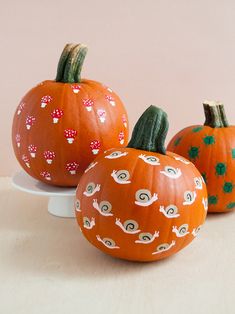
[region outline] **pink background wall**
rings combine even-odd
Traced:
[[[203,122],[202,101],[206,99],[219,99],[225,103],[230,122],[235,123],[234,97],[235,93],[235,0],[187,0],[171,1],[163,0],[89,1],[71,0],[67,2],[63,1],[38,1],[22,0],[18,1],[1,1],[0,18],[1,58],[0,129],[0,175],[11,175],[18,167],[12,151],[10,138],[12,117],[15,109],[21,98],[27,90],[42,80],[54,78],[58,59],[64,44],[68,42],[82,42],[90,46],[82,76],[100,81],[110,86],[120,95],[128,110],[132,129],[135,121],[148,105],[153,104],[160,106],[169,113],[170,129],[168,138],[178,130],[187,125]]]

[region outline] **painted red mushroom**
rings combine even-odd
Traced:
[[[27,130],[30,130],[31,126],[33,126],[34,123],[36,119],[34,118],[36,117],[31,116],[27,116],[26,121],[26,126]]]
[[[16,142],[18,149],[20,147],[20,143],[21,137],[19,133],[17,133],[15,137]]]
[[[67,169],[70,173],[71,174],[73,175],[76,174],[76,171],[79,165],[78,163],[74,161],[74,162],[67,163],[66,167],[66,171]]]
[[[94,106],[94,102],[90,99],[84,99],[83,101],[83,105],[84,105],[87,111],[91,111],[92,109],[93,104]]]
[[[99,150],[101,146],[100,141],[96,140],[93,140],[90,144],[90,148],[92,149],[92,153],[95,155],[99,153]]]
[[[52,164],[52,162],[55,157],[56,156],[54,151],[51,151],[47,150],[49,151],[44,151],[43,156],[44,154],[44,158],[45,158],[47,163],[50,164]]]
[[[77,131],[72,129],[67,129],[64,131],[64,135],[67,140],[69,144],[72,144],[74,141],[77,134]]]
[[[30,168],[30,160],[28,156],[24,154],[22,155],[22,159],[27,167]]]
[[[74,93],[76,94],[81,90],[81,86],[77,84],[73,84],[71,87]]]
[[[37,149],[38,148],[34,145],[32,144],[28,146],[28,150],[32,158],[35,158]]]
[[[41,98],[41,108],[45,108],[49,102],[50,103],[52,101],[52,97],[48,95],[44,96]]]
[[[127,119],[125,114],[123,114],[122,117],[122,121],[125,127],[126,129],[127,127]]]
[[[97,114],[99,118],[101,123],[104,123],[106,118],[106,111],[103,109],[98,109],[97,112]]]
[[[119,134],[119,136],[118,136],[120,144],[124,144],[124,133],[122,130]]]
[[[109,95],[106,95],[105,97],[113,107],[114,106],[116,105],[114,100],[113,96]]]
[[[53,122],[54,124],[58,123],[60,117],[61,118],[63,115],[63,110],[62,110],[58,108],[56,109],[54,109],[51,113],[52,119],[53,117]]]
[[[25,106],[25,103],[23,102],[21,102],[18,107],[17,111],[17,115],[20,115],[23,110]]]
[[[47,171],[42,171],[40,174],[42,177],[49,181],[51,180],[51,176],[49,172]]]

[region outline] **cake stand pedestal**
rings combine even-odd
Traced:
[[[45,184],[31,177],[24,171],[21,171],[17,173],[12,177],[12,185],[17,189],[34,195],[38,195],[45,196],[49,197],[48,205],[48,209],[49,213],[53,215],[58,217],[71,218],[75,218],[74,201],[76,189],[74,188],[70,188],[58,187]]]

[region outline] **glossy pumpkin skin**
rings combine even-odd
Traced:
[[[83,234],[89,242],[102,251],[114,257],[135,261],[153,261],[168,257],[182,249],[194,239],[205,219],[207,211],[207,193],[204,181],[195,166],[190,162],[175,154],[168,152],[163,154],[131,148],[115,148],[108,151],[96,159],[81,178],[76,193],[75,207],[77,220]],[[175,175],[169,176],[174,171]]]
[[[208,212],[225,212],[233,210],[235,207],[235,150],[235,127],[231,126],[222,128],[213,128],[208,126],[198,125],[193,125],[182,130],[173,137],[168,146],[168,150],[172,151],[191,160],[203,176],[207,186],[208,194]]]
[[[120,99],[111,89],[96,81],[82,79],[79,83],[67,83],[48,80],[39,84],[28,92],[23,98],[15,113],[13,122],[12,133],[12,141],[15,154],[17,159],[25,171],[33,177],[48,184],[60,186],[76,186],[81,175],[92,160],[98,155],[108,148],[123,146],[127,143],[128,137],[128,121],[125,109]],[[68,131],[72,129],[72,133]]]

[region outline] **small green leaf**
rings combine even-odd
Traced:
[[[224,163],[217,163],[216,167],[215,168],[216,170],[216,174],[219,175],[224,175],[226,172],[226,164]]]
[[[235,208],[235,202],[229,202],[231,203],[227,204],[227,209],[231,209]]]
[[[210,145],[215,143],[215,140],[214,136],[206,136],[206,138],[205,136],[203,140],[206,145]]]
[[[223,187],[223,191],[226,193],[231,193],[233,191],[234,185],[230,182],[225,182]]]
[[[235,159],[235,148],[232,148],[232,158]]]
[[[196,127],[192,129],[192,132],[196,133],[202,130],[204,128],[201,126],[197,127]]]
[[[189,149],[188,154],[190,159],[195,159],[199,157],[199,147],[193,147],[193,146]]]
[[[178,137],[174,142],[174,146],[178,146],[180,143],[182,139],[182,137]]]
[[[209,196],[208,199],[208,204],[212,205],[216,205],[218,202],[218,197],[213,195],[211,196]]]

